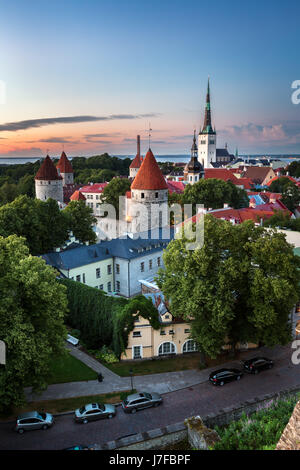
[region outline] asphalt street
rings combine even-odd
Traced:
[[[276,392],[300,385],[300,365],[292,365],[290,352],[287,348],[286,354],[277,361],[273,369],[262,372],[256,376],[245,374],[240,381],[227,384],[223,387],[215,387],[208,382],[162,395],[164,400],[162,405],[157,408],[153,408],[142,410],[134,414],[125,414],[121,407],[117,407],[117,413],[116,417],[89,423],[84,425],[75,423],[72,414],[56,416],[54,426],[46,431],[40,430],[28,432],[20,435],[13,431],[13,422],[0,422],[0,450],[59,450],[78,444],[92,445],[105,443],[132,434],[147,431],[182,421],[186,418],[195,415],[204,416],[212,412],[217,412],[226,407],[241,404],[252,398]]]

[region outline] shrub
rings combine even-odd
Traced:
[[[214,448],[216,450],[270,450],[275,449],[276,445],[280,438],[282,433],[290,418],[297,401],[297,396],[283,400],[271,400],[261,405],[259,409],[250,415],[243,414],[239,420],[231,422],[228,426],[222,428],[216,427],[216,431],[219,433],[221,440],[217,442]]]

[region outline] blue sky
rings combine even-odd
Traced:
[[[147,129],[151,122],[152,134],[152,147],[154,154],[189,153],[194,125],[198,131],[203,119],[205,94],[208,74],[211,82],[212,118],[217,130],[217,147],[223,147],[226,141],[232,153],[237,146],[241,153],[300,153],[300,106],[291,102],[291,83],[300,78],[298,56],[300,3],[296,1],[209,1],[195,0],[112,1],[93,0],[79,1],[12,0],[8,3],[2,1],[0,24],[1,61],[0,78],[6,85],[6,102],[0,105],[0,156],[35,156],[48,151],[54,155],[60,153],[63,144],[68,155],[89,155],[106,151],[112,154],[134,154],[136,134],[141,134],[143,153],[147,146]],[[44,124],[40,119],[50,119],[50,123]],[[34,127],[28,127],[28,121],[36,123]],[[56,118],[68,117],[65,122]]]

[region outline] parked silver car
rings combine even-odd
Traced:
[[[122,402],[122,407],[125,413],[134,413],[138,410],[154,406],[155,407],[161,404],[163,400],[161,396],[157,393],[153,393],[141,392],[143,393],[138,393],[127,396]]]
[[[114,405],[98,403],[94,403],[90,404],[87,404],[78,409],[75,410],[75,422],[81,422],[85,424],[92,421],[104,418],[113,418],[116,414],[116,410]]]
[[[22,414],[18,416],[16,421],[15,430],[16,431],[21,434],[25,431],[39,429],[47,429],[53,425],[54,419],[52,415],[48,413],[41,412],[35,411],[27,412]]]

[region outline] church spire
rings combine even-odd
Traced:
[[[210,96],[210,89],[209,78],[208,76],[208,81],[206,98],[205,115],[204,119],[204,123],[203,128],[201,133],[206,134],[214,134],[215,132],[212,127],[211,120],[211,115]]]

